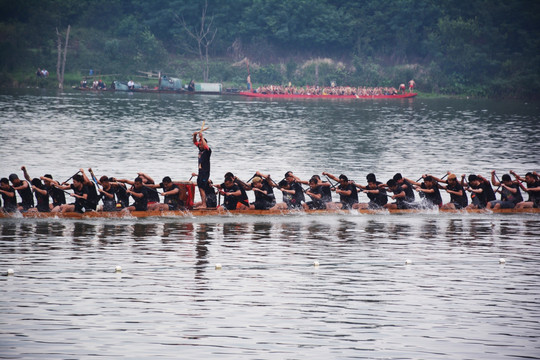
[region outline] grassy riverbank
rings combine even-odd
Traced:
[[[328,86],[333,82],[338,85],[351,86],[366,86],[370,87],[383,86],[396,87],[414,78],[422,97],[456,96],[460,97],[535,98],[535,94],[525,91],[508,91],[513,87],[497,78],[490,84],[469,84],[461,78],[445,75],[437,71],[436,66],[425,66],[414,64],[395,66],[385,66],[375,62],[370,62],[356,58],[347,63],[327,58],[318,58],[266,64],[250,62],[249,69],[254,87],[272,84],[291,84],[299,86],[310,85]],[[93,78],[101,79],[108,85],[114,80],[126,81],[130,79],[150,87],[157,86],[157,78],[151,78],[128,67],[109,68],[106,74],[94,73],[92,78],[86,70],[73,70],[68,55],[64,84],[65,88],[79,85],[80,81],[85,77],[91,82]],[[234,62],[226,58],[213,60],[210,64],[209,82],[221,82],[225,88],[245,89],[248,70],[245,60]],[[35,74],[37,68],[27,68],[9,72],[4,71],[0,73],[0,86],[14,88],[22,87],[57,88],[58,84],[53,67],[47,68],[50,74],[47,78],[38,78]],[[186,83],[193,79],[197,82],[201,82],[201,65],[197,59],[176,58],[171,60],[161,71],[169,76],[181,78]],[[73,65],[77,66],[77,60]]]

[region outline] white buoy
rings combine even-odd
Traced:
[[[14,270],[11,268],[10,267],[7,271],[7,275],[9,276],[14,274]]]
[[[122,267],[119,265],[118,264],[115,268],[115,272],[122,272]]]
[[[315,267],[319,267],[320,264],[319,263],[316,259],[313,263],[314,268]]]
[[[218,270],[222,269],[222,265],[219,263],[218,262],[215,266],[215,269]]]
[[[412,260],[408,259],[406,259],[405,262],[406,265],[408,265],[412,264]]]
[[[505,258],[499,258],[499,263],[501,264],[505,264],[506,262]]]

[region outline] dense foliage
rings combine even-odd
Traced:
[[[255,83],[287,83],[327,85],[331,80],[346,85],[396,85],[414,78],[420,88],[427,91],[488,96],[534,97],[540,90],[540,2],[517,0],[480,0],[435,2],[428,0],[240,0],[230,1],[208,0],[207,24],[213,18],[211,25],[218,32],[209,49],[210,63],[210,80],[243,84],[247,71],[244,57],[250,60],[252,78]],[[28,0],[22,1],[0,0],[0,83],[11,83],[16,73],[35,71],[36,67],[56,68],[56,29],[64,33],[69,23],[72,27],[66,72],[85,74],[92,68],[103,74],[134,74],[139,70],[159,70],[186,78],[202,78],[196,43],[186,30],[199,29],[205,0]]]

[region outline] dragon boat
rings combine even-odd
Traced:
[[[168,211],[134,211],[130,212],[122,211],[106,212],[92,211],[84,213],[70,212],[63,213],[55,212],[57,213],[50,212],[0,213],[0,218],[34,218],[38,219],[45,218],[89,219],[102,218],[108,218],[119,219],[160,217],[193,218],[208,216],[291,216],[306,214],[304,215],[335,215],[342,214],[347,215],[378,214],[382,215],[389,214],[419,214],[423,213],[428,214],[440,213],[469,214],[473,213],[478,214],[540,214],[540,208],[487,210],[483,209],[473,210],[414,209],[398,210],[321,210],[235,210],[229,211],[222,208],[208,208],[206,209],[192,209]]]
[[[258,98],[271,98],[294,99],[399,99],[412,98],[418,95],[416,93],[409,93],[390,95],[325,95],[318,95],[296,94],[282,94],[264,93],[244,92],[240,92],[237,94],[244,96]]]

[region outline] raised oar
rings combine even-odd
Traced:
[[[256,176],[257,176],[256,172],[251,178],[246,181],[246,183],[248,183]]]
[[[499,186],[498,187],[495,191],[495,193],[497,193],[501,187],[502,185],[502,183],[500,179],[496,173],[494,173],[495,177],[496,177],[498,182],[499,182]]]
[[[100,187],[100,186],[91,168],[89,169],[88,169],[90,173],[92,178],[98,189],[99,191]]]
[[[324,176],[326,177],[328,181],[331,185],[332,188],[336,189],[337,182],[336,184],[333,184],[329,177],[326,175]]]
[[[270,179],[277,189],[281,190],[281,188],[270,176],[269,174],[267,178]],[[282,181],[286,179],[284,178],[283,178]]]
[[[66,180],[67,181],[62,182],[62,184],[65,184],[70,180],[76,175],[80,173],[80,170],[78,171]]]

